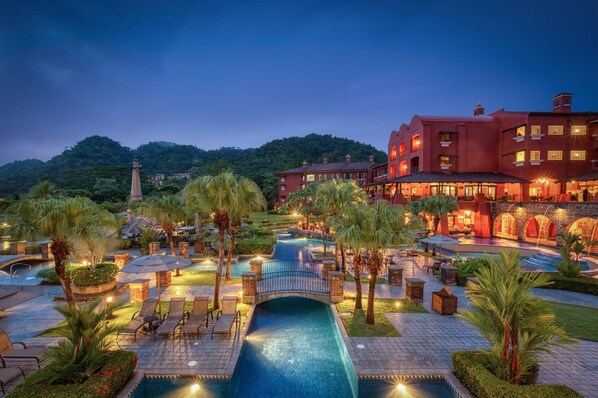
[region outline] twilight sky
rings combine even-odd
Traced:
[[[498,109],[550,111],[552,95],[562,91],[573,92],[573,111],[598,110],[598,0],[485,1],[255,1],[50,1],[0,0],[0,164],[31,157],[46,160],[91,134],[106,135],[132,148],[150,141],[164,140],[209,149],[223,146],[256,147],[272,139],[315,132],[351,138],[385,149],[390,131],[409,121],[414,114],[469,115],[479,101],[489,113]]]

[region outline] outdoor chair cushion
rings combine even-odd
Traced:
[[[2,390],[3,394],[5,393],[4,388],[5,385],[16,379],[20,376],[24,377],[24,373],[22,369],[18,368],[0,368],[0,385],[2,386]]]

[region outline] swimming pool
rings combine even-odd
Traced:
[[[264,258],[264,263],[274,260],[290,260],[307,261],[311,258],[308,252],[309,248],[319,247],[322,246],[322,241],[317,239],[289,239],[287,234],[283,234],[281,239],[279,239],[275,245],[274,253],[272,258]],[[183,269],[183,271],[216,271],[218,262],[210,260],[203,260],[199,262],[195,262],[190,266]],[[250,264],[251,258],[241,259],[231,265],[231,276],[238,277],[244,273],[250,271]]]

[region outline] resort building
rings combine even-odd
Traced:
[[[517,208],[524,208],[526,203],[560,203],[560,209],[568,202],[598,202],[598,112],[572,112],[572,93],[561,93],[552,98],[552,112],[509,111],[501,109],[487,116],[482,105],[475,106],[472,116],[414,116],[409,124],[403,124],[399,130],[391,133],[388,144],[388,178],[383,181],[373,181],[365,186],[372,199],[385,199],[397,204],[403,204],[423,196],[443,194],[457,197],[460,210],[441,221],[440,233],[463,233],[483,237],[498,236],[551,244],[556,243],[557,227],[544,214],[519,223],[519,232],[514,218],[508,211],[506,216],[493,216],[499,207],[497,203],[518,203]],[[596,237],[596,220],[565,227],[581,229],[578,225],[584,225],[584,234]],[[597,215],[590,210],[588,216]]]
[[[302,167],[286,170],[276,173],[278,180],[278,197],[277,206],[284,204],[289,194],[316,182],[334,179],[355,180],[361,187],[372,180],[372,171],[374,167],[374,156],[370,156],[368,161],[352,162],[351,155],[347,154],[344,162],[329,162],[327,158],[323,158],[322,163],[313,164],[309,165],[307,161],[303,162]],[[384,168],[375,169],[380,173],[384,172]]]

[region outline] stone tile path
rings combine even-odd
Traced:
[[[485,348],[489,345],[480,334],[465,322],[454,316],[442,316],[431,310],[431,292],[439,290],[443,285],[436,278],[423,272],[422,266],[431,263],[432,259],[419,257],[417,261],[418,265],[414,275],[426,281],[423,307],[431,312],[423,313],[386,314],[387,318],[400,333],[402,337],[388,338],[345,338],[353,362],[358,374],[434,374],[452,372],[451,352],[458,350],[469,350]],[[587,397],[598,397],[598,342],[592,342],[579,340],[579,344],[569,349],[557,349],[555,357],[543,355],[539,383],[567,384]],[[547,300],[598,308],[598,297],[575,293],[544,289],[535,289],[534,294]],[[403,286],[376,285],[376,297],[385,298],[405,298]],[[452,292],[458,296],[459,308],[468,307],[468,301],[465,295],[465,288],[456,286],[451,288]],[[346,292],[355,292],[355,285],[351,282],[345,282]],[[411,278],[411,263],[404,263],[405,273]]]

